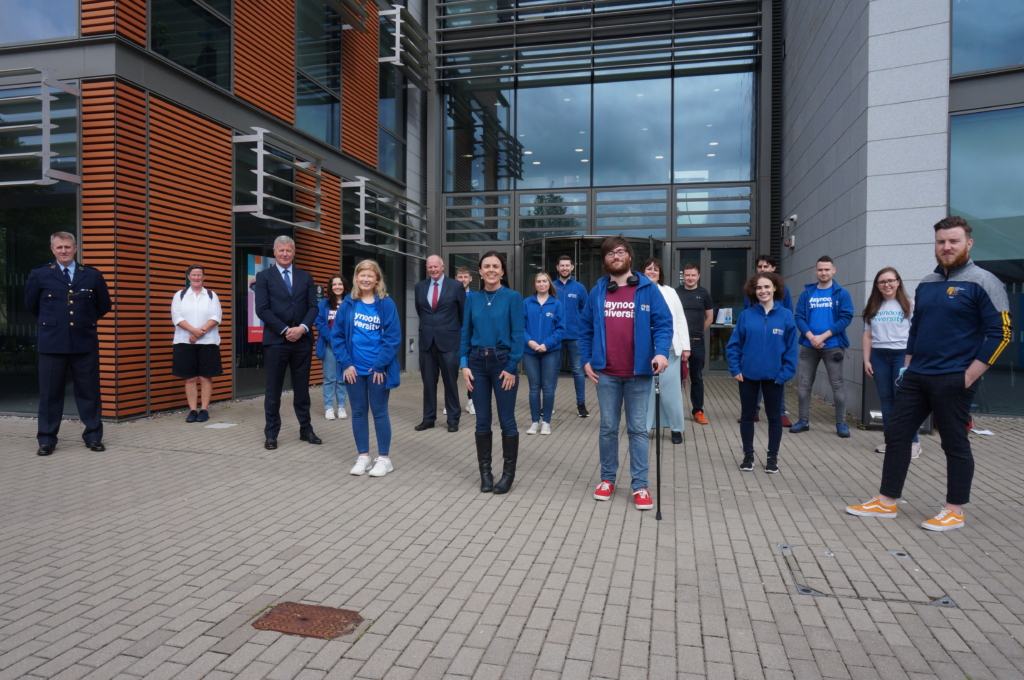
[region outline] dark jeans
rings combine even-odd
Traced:
[[[874,375],[874,379],[880,398],[883,421],[883,429],[889,421],[898,388],[896,382],[899,373],[899,369],[903,367],[906,353],[905,349],[872,348],[870,361]],[[918,442],[918,436],[916,432],[912,442]]]
[[[561,360],[561,348],[552,351],[541,353],[524,353],[522,361],[529,383],[529,401],[531,413],[531,422],[541,422],[550,423]]]
[[[569,340],[562,339],[562,349],[567,355],[574,383],[577,404],[585,403],[585,391],[586,377],[581,362],[579,351],[578,340],[575,339]]]
[[[37,438],[39,445],[56,446],[64,409],[67,371],[71,371],[73,380],[75,400],[79,410],[79,418],[85,426],[83,437],[84,442],[102,441],[103,435],[103,426],[101,414],[99,351],[85,353],[61,354],[38,353],[40,397],[39,401]]]
[[[300,436],[312,432],[310,413],[309,379],[312,353],[312,342],[296,341],[264,346],[264,356],[266,368],[265,425],[265,438],[277,438],[281,429],[280,402],[286,371],[290,371],[293,390],[293,408],[300,426]]]
[[[754,418],[757,413],[759,396],[763,394],[765,411],[768,422],[768,457],[778,456],[783,430],[781,419],[784,399],[784,386],[772,380],[753,380],[745,378],[739,385],[741,404],[741,419],[740,428],[744,454],[753,455]]]
[[[349,400],[353,433],[358,455],[369,455],[369,412],[372,412],[378,447],[378,456],[389,456],[392,431],[388,408],[390,390],[382,384],[374,384],[372,375],[357,375],[356,382],[352,384],[345,382]]]
[[[493,394],[498,413],[498,418],[502,435],[506,436],[519,435],[515,419],[515,403],[519,384],[518,375],[512,389],[507,391],[502,388],[501,374],[508,364],[509,352],[504,349],[471,347],[467,359],[467,364],[474,376],[472,396],[476,414],[476,434],[487,434],[491,432],[491,395]]]
[[[704,410],[704,383],[702,374],[705,363],[705,342],[703,337],[697,338],[690,337],[691,352],[688,362],[688,368],[690,384],[691,411],[692,415]]]
[[[899,389],[899,398],[894,405],[890,419],[885,428],[886,451],[884,461],[880,494],[894,498],[901,498],[911,459],[911,443],[921,423],[931,411],[934,415],[947,463],[947,503],[960,505],[968,503],[974,470],[974,463],[968,436],[971,404],[978,386],[977,382],[965,388],[965,372],[931,375],[922,374],[906,370]]]

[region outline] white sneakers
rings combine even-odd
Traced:
[[[348,417],[344,407],[339,407],[337,413],[336,417],[335,414],[334,409],[327,409],[325,412],[325,416],[326,420],[344,419]]]
[[[472,401],[469,401],[466,407],[466,412],[471,415],[475,415],[476,413],[474,405]]]
[[[369,455],[359,455],[355,466],[351,469],[350,474],[360,476],[369,471],[369,476],[374,477],[384,477],[388,472],[392,472],[394,468],[388,457],[378,457],[371,467],[371,459]]]
[[[533,422],[525,434],[529,435],[537,435],[540,430],[540,422]]]
[[[371,466],[371,460],[369,455],[361,455],[357,457],[357,462],[350,472],[351,475],[362,476]]]
[[[392,463],[390,461],[389,457],[380,456],[376,460],[372,470],[371,469],[368,476],[375,477],[382,477],[394,470]]]
[[[540,435],[551,435],[551,428],[549,423],[545,422],[541,425]]]
[[[330,409],[326,410],[325,415],[326,420],[335,420],[336,418],[335,413],[333,409]]]
[[[338,418],[341,419],[345,419],[348,417],[346,411],[347,410],[343,407],[339,407],[341,408],[338,408]]]

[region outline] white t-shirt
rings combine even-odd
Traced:
[[[910,318],[906,318],[901,305],[897,300],[883,301],[878,311],[871,321],[865,323],[870,327],[872,335],[872,348],[889,349],[905,349],[907,346],[911,322]]]

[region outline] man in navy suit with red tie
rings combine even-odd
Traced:
[[[431,255],[426,262],[428,279],[418,282],[415,287],[415,306],[419,317],[420,365],[424,391],[423,420],[413,429],[420,431],[434,427],[437,407],[437,385],[439,373],[443,381],[449,432],[457,432],[461,411],[458,380],[459,362],[458,352],[461,340],[461,331],[466,295],[463,285],[459,281],[445,277],[443,260],[438,255]]]
[[[294,410],[300,425],[300,440],[319,445],[323,441],[313,432],[310,416],[309,378],[313,343],[312,331],[318,310],[315,287],[310,274],[294,266],[295,244],[292,238],[282,235],[274,240],[275,264],[256,274],[254,290],[256,314],[264,324],[262,339],[267,376],[265,403],[265,449],[277,449],[277,439],[281,428],[280,403],[285,373],[290,370],[292,381]]]
[[[38,320],[37,348],[39,367],[38,456],[51,455],[56,446],[63,413],[67,372],[71,371],[79,417],[85,427],[83,438],[87,447],[93,451],[104,451],[100,391],[98,321],[112,309],[112,303],[105,280],[99,271],[76,262],[74,258],[77,251],[75,235],[67,232],[56,232],[50,237],[51,250],[56,257],[55,261],[32,270],[25,284],[25,306]]]

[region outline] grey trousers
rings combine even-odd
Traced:
[[[843,348],[816,349],[800,344],[799,351],[798,374],[799,378],[798,394],[799,400],[799,420],[809,420],[809,411],[813,385],[819,361],[823,361],[832,387],[835,410],[836,423],[846,423],[846,400],[845,385],[842,370],[844,352]]]

